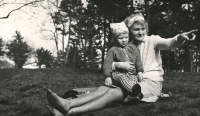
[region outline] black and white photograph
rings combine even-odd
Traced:
[[[200,0],[0,0],[0,107],[0,116],[200,116]]]

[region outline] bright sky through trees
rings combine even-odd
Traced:
[[[35,48],[38,48],[43,47],[47,49],[48,49],[55,54],[56,54],[56,50],[55,43],[53,40],[45,40],[48,39],[44,37],[44,34],[45,32],[45,35],[52,35],[47,31],[42,33],[41,32],[41,28],[44,28],[48,30],[53,30],[54,28],[52,23],[51,22],[51,18],[47,13],[49,12],[44,9],[40,7],[35,7],[31,5],[26,5],[28,6],[23,7],[20,9],[11,13],[9,17],[4,19],[0,19],[0,37],[2,37],[4,41],[8,41],[13,39],[13,37],[12,37],[15,33],[16,30],[20,31],[22,36],[23,36],[28,43]],[[0,17],[3,17],[7,15],[11,10],[19,8],[19,7],[23,5],[20,3],[27,3],[27,0],[9,0],[9,2],[6,0],[1,0],[0,3],[0,5],[4,3],[10,3],[0,6]],[[47,2],[47,0],[44,0],[43,5],[45,6]],[[61,49],[61,43],[59,43],[59,49]],[[84,3],[86,3],[86,0],[83,0]],[[29,0],[30,2],[36,0]],[[12,4],[14,3],[19,3],[17,4]],[[39,3],[40,2],[36,3],[39,4]]]

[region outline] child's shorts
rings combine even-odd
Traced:
[[[128,73],[114,72],[113,71],[112,76],[113,84],[120,87],[122,90],[123,91],[128,94],[131,94],[132,90],[132,88],[137,82],[138,84],[138,79],[136,75],[132,75]]]

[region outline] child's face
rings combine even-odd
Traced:
[[[120,47],[124,47],[128,44],[129,40],[129,34],[127,33],[122,33],[118,35],[116,39],[117,43]]]

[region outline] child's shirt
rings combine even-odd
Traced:
[[[123,47],[116,46],[112,47],[108,52],[106,57],[104,61],[103,69],[105,77],[111,77],[112,69],[112,63],[115,62],[127,62],[127,60],[128,58],[128,61],[134,63],[136,70],[136,72],[130,72],[130,73],[135,74],[137,74],[137,72],[143,72],[143,67],[142,65],[140,56],[139,51],[136,47],[136,46],[130,43],[128,43],[126,47],[122,48]],[[118,69],[116,70],[124,73],[129,73],[127,72],[123,71],[123,70]]]

